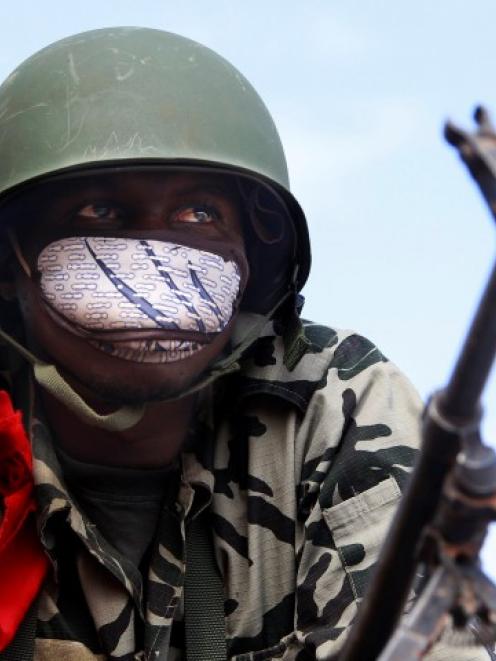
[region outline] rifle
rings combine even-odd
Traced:
[[[338,659],[344,661],[408,661],[420,658],[428,651],[449,625],[455,630],[472,632],[480,644],[484,645],[490,658],[496,661],[494,642],[496,638],[496,588],[480,567],[479,554],[490,522],[496,520],[496,452],[482,443],[480,432],[481,410],[480,399],[496,353],[496,262],[447,386],[431,395],[424,411],[420,457],[382,549],[371,584],[359,609],[356,621]],[[470,134],[447,122],[444,131],[445,139],[456,148],[496,219],[496,132],[485,109],[479,106],[474,112],[477,130]],[[408,615],[400,619],[412,587],[418,595]]]

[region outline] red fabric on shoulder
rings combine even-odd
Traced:
[[[48,567],[48,560],[37,535],[33,513],[36,508],[32,470],[32,458],[30,444],[23,426],[20,412],[15,412],[8,393],[0,390],[0,501],[3,505],[0,526],[0,651],[7,647],[39,590]]]

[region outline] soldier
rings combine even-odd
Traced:
[[[7,587],[0,597],[0,627],[5,658],[65,659],[224,659],[326,659],[338,650],[353,619],[416,452],[420,404],[410,385],[373,344],[358,334],[301,322],[302,289],[311,265],[305,216],[290,191],[282,146],[269,113],[247,80],[226,61],[202,45],[172,34],[149,29],[117,28],[83,33],[53,44],[22,63],[0,87],[0,220],[2,231],[2,319],[4,392],[1,407],[3,521],[0,530],[0,578]]]

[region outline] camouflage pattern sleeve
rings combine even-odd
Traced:
[[[410,472],[413,468],[420,440],[420,423],[422,404],[416,392],[394,364],[389,361],[365,338],[352,333],[337,343],[324,386],[315,392],[302,423],[296,445],[301,450],[301,472],[299,514],[303,526],[297,548],[298,557],[296,623],[297,637],[304,650],[302,658],[330,659],[340,649],[365,592],[373,568]],[[426,658],[430,661],[478,661],[489,657],[481,647],[458,648],[444,643],[436,645]]]
[[[346,632],[355,617],[358,603],[363,597],[370,575],[407,478],[413,467],[419,442],[421,403],[415,391],[394,365],[390,362],[366,339],[355,334],[345,334],[344,339],[340,333],[325,381],[314,394],[300,428],[296,448],[302,453],[297,462],[301,467],[299,510],[301,537],[297,542],[298,567],[296,624],[299,641],[314,658],[327,659],[341,647]]]

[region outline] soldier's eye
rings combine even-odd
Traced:
[[[89,204],[78,210],[77,215],[78,217],[90,220],[117,220],[120,216],[119,210],[115,207],[108,205],[95,203],[97,204]]]
[[[207,205],[200,205],[196,206],[183,207],[174,212],[172,216],[172,221],[179,223],[204,224],[214,222],[219,219],[219,212],[214,208]]]

